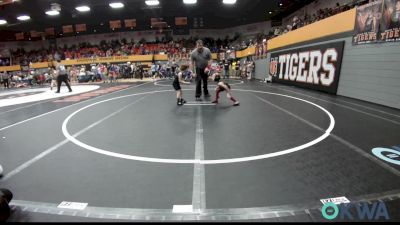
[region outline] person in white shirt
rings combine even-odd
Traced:
[[[69,83],[68,79],[68,75],[66,67],[62,64],[60,59],[58,59],[56,65],[56,69],[58,74],[57,81],[57,92],[55,93],[60,93],[60,91],[62,83],[63,82],[66,84],[69,90],[69,92],[72,92],[72,89]]]
[[[10,81],[9,80],[9,76],[7,72],[8,71],[5,71],[1,73],[0,76],[2,82],[4,86],[4,89],[8,89],[10,88],[9,85]]]
[[[58,76],[57,71],[55,67],[51,67],[53,68],[49,68],[49,75],[51,80],[50,89],[51,90],[53,90],[53,87],[57,85],[57,78]]]

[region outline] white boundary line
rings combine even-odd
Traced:
[[[229,208],[207,209],[202,213],[190,213],[184,212],[182,213],[176,212],[172,209],[149,209],[127,208],[120,208],[98,207],[89,206],[83,210],[67,210],[57,208],[58,204],[52,203],[24,201],[20,200],[11,200],[10,205],[12,211],[19,211],[32,213],[37,212],[53,215],[61,215],[85,218],[110,219],[117,220],[117,219],[139,221],[150,220],[154,221],[158,220],[165,221],[201,221],[205,220],[209,221],[214,220],[234,220],[236,221],[245,220],[275,218],[302,215],[307,215],[311,217],[310,210],[321,210],[321,202],[317,201],[312,201],[307,203],[284,205],[278,205],[263,207],[241,208]],[[369,201],[384,201],[388,199],[392,201],[399,198],[400,194],[399,190],[393,190],[387,192],[363,195],[354,197],[350,199],[353,203]]]
[[[206,201],[205,178],[205,169],[204,165],[200,164],[195,164],[194,167],[193,188],[192,201],[193,211],[199,213],[203,212],[206,208]],[[196,113],[196,130],[195,153],[195,160],[204,160],[204,135],[202,113],[202,108],[197,106]]]
[[[155,87],[156,86],[165,87],[172,87],[172,84],[173,80],[169,80],[171,81],[171,84],[169,85],[164,84],[160,84],[160,82],[166,83],[165,80],[163,81],[158,81],[154,82]],[[231,86],[243,85],[244,83],[244,81],[240,81],[239,83],[229,84]],[[218,85],[207,85],[210,87],[215,87]],[[196,83],[192,84],[191,84],[188,86],[192,85],[196,85]]]
[[[400,118],[400,115],[391,113],[381,110],[355,103],[341,99],[337,98],[336,99],[331,97],[327,96],[330,100],[337,100],[341,102],[347,103],[351,105],[357,106],[362,108],[369,109],[369,110],[377,112],[395,117],[396,117]],[[282,86],[278,86],[280,87],[273,87],[276,88],[294,93],[297,93],[301,95],[314,98],[314,97],[305,94],[303,93],[308,93],[304,91],[306,90],[301,90],[291,87],[292,89],[301,91],[302,92],[298,92],[291,90],[287,89],[287,86],[283,86],[286,88],[282,88]],[[367,102],[371,104],[375,104],[377,103]],[[342,97],[350,98],[351,97],[341,96]],[[365,101],[363,100],[357,100],[360,101]],[[385,107],[387,106],[383,106],[381,107]]]
[[[182,106],[216,106],[216,104],[210,103],[200,104],[202,103],[187,103]]]
[[[56,93],[45,87],[45,91],[36,94],[25,96],[17,97],[6,99],[1,99],[0,102],[0,108],[19,105],[26,104],[31,104],[34,102],[44,101],[46,100],[63,98],[76,96],[82,94],[86,93],[91,92],[100,88],[102,87],[98,85],[81,85],[77,86],[72,86],[73,90],[73,92],[68,92],[65,87],[61,87],[61,93]],[[36,92],[34,91],[32,90],[32,92]]]
[[[2,128],[0,128],[0,131],[2,131],[18,125],[28,122],[35,119],[40,118],[53,113],[56,112],[63,110],[82,103],[86,103],[87,101],[96,99],[97,98],[102,97],[113,94],[128,90],[133,88],[142,86],[150,83],[145,83],[143,84],[142,84],[134,86],[128,88],[113,92],[103,95],[98,96],[90,99],[84,100],[80,102],[76,103],[73,104],[59,109],[42,114],[25,120],[10,125]]]
[[[62,131],[65,137],[75,144],[81,147],[90,151],[109,156],[123,159],[156,163],[177,164],[223,164],[243,162],[253,161],[258,160],[271,158],[280,156],[300,151],[315,145],[320,142],[329,137],[335,126],[335,119],[329,111],[318,105],[309,101],[302,99],[286,95],[269,92],[237,89],[236,91],[255,93],[260,93],[274,95],[284,97],[301,101],[312,105],[318,108],[327,114],[330,119],[330,125],[323,135],[312,141],[302,145],[289,149],[268,154],[248,157],[230,159],[212,160],[193,160],[171,159],[166,159],[154,158],[135,156],[123,154],[112,152],[91,146],[84,143],[80,141],[75,138],[68,132],[67,125],[70,120],[77,114],[82,111],[86,109],[100,104],[118,99],[142,95],[149,94],[170,92],[174,92],[174,90],[155,91],[140,93],[129,95],[112,98],[88,105],[74,112],[67,117],[63,123],[62,127]]]
[[[400,171],[381,161],[361,149],[340,137],[334,134],[331,134],[330,137],[358,153],[364,157],[368,159],[382,167],[397,176],[400,176]],[[294,114],[289,111],[278,106],[268,101],[257,96],[258,99],[263,102],[269,104],[274,107],[295,118],[310,126],[315,128],[318,130],[323,131],[324,129],[319,127],[316,125],[304,119],[299,116]]]
[[[330,104],[336,105],[340,107],[348,109],[356,112],[380,119],[389,122],[399,125],[400,125],[400,122],[380,116],[375,114],[363,111],[359,109],[342,104],[316,97],[310,95],[304,94],[300,92],[289,90],[285,88],[277,87],[272,87],[273,88],[297,94],[304,96],[324,102],[326,102]],[[386,114],[394,116],[397,116],[388,113],[384,113]],[[375,111],[377,111],[376,109]]]
[[[2,115],[12,112],[22,109],[31,107],[37,105],[46,103],[56,100],[54,99],[50,99],[50,100],[38,102],[33,104],[28,105],[16,108],[6,111],[2,112],[0,112],[0,115]]]
[[[31,88],[20,90],[16,89],[18,90],[13,90],[1,93],[0,92],[0,97],[11,95],[15,95],[29,93],[36,92],[41,93],[39,92],[44,92],[50,89],[50,88],[41,87],[39,88]]]
[[[1,180],[2,181],[6,181],[12,177],[16,175],[33,164],[35,163],[49,154],[60,148],[62,146],[69,142],[69,141],[70,140],[66,139],[61,142],[51,147],[35,157],[24,163],[15,169],[4,176]],[[135,101],[118,110],[90,125],[81,130],[72,136],[77,137],[94,127],[115,115],[121,112],[131,106],[139,102],[145,98],[147,96],[145,96]]]

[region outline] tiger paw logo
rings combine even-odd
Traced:
[[[270,64],[269,72],[271,76],[276,76],[278,71],[278,62],[276,58],[272,58],[274,59],[271,59]]]

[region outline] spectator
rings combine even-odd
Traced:
[[[10,81],[9,80],[9,76],[7,72],[8,71],[5,71],[0,74],[1,83],[3,83],[4,87],[4,89],[8,89],[10,88],[9,85]]]

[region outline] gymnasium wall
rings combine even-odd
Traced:
[[[270,54],[268,54],[268,58],[255,60],[255,69],[256,67],[255,75],[255,79],[262,80],[264,80],[268,75],[268,69]]]
[[[338,95],[354,98],[396,108],[400,109],[400,42],[368,45],[364,45],[352,46],[352,37],[349,37],[344,40],[346,41],[340,81],[338,91]]]
[[[269,75],[271,62],[271,54],[275,55],[293,50],[293,52],[301,52],[296,49],[312,49],[313,46],[322,46],[326,44],[331,47],[333,43],[344,42],[343,56],[340,71],[340,75],[336,93],[338,95],[357,99],[395,108],[400,109],[400,56],[400,42],[359,45],[353,45],[352,43],[355,21],[355,16],[356,10],[353,9],[291,32],[268,41],[268,54],[266,59],[260,59],[256,61],[256,79],[264,79]],[[305,86],[300,82],[292,82],[293,85],[300,86]],[[275,61],[271,69],[276,72]]]
[[[283,25],[291,25],[294,17],[296,16],[300,18],[305,17],[303,16],[307,14],[310,15],[316,14],[320,9],[331,8],[335,8],[337,3],[338,3],[342,6],[352,2],[354,0],[317,0],[303,7],[297,11],[286,17],[282,20]]]
[[[153,30],[149,30],[147,31],[117,32],[113,33],[84,35],[58,38],[56,40],[58,46],[62,46],[67,45],[67,46],[76,45],[83,42],[87,42],[93,44],[99,44],[103,40],[109,41],[114,40],[120,40],[125,38],[128,42],[132,39],[138,41],[143,38],[150,42],[155,42],[157,37],[160,41],[165,35],[159,34]],[[224,29],[217,30],[213,29],[196,29],[190,30],[190,35],[177,35],[173,36],[174,40],[178,40],[184,38],[197,37],[201,38],[210,37],[217,39],[219,38],[223,39],[227,36],[232,39],[235,33],[240,33],[242,37],[250,37],[262,32],[267,33],[272,29],[270,21],[257,23],[240,26]],[[28,51],[43,48],[48,48],[50,44],[49,40],[43,41],[30,41],[0,42],[0,56],[10,56],[9,50],[12,49],[23,48]]]
[[[5,57],[9,57],[10,55],[10,49],[16,50],[14,49],[22,48],[28,51],[35,50],[37,50],[41,48],[48,48],[49,46],[49,41],[33,41],[35,42],[29,41],[18,41],[13,42],[0,42],[0,56]]]
[[[251,37],[256,35],[259,33],[267,33],[272,29],[270,20],[265,22],[263,22],[245,25],[230,28],[222,29],[196,29],[190,30],[190,35],[176,35],[174,36],[174,40],[178,40],[184,38],[197,37],[201,38],[210,37],[217,39],[219,38],[224,39],[227,35],[230,39],[234,37],[235,33],[239,33],[243,38],[247,37]]]
[[[338,88],[337,95],[353,98],[391,107],[400,109],[400,57],[400,43],[388,43],[365,45],[352,45],[352,37],[348,36],[346,37],[333,39],[300,45],[291,46],[277,51],[272,51],[272,53],[277,53],[289,50],[343,41],[345,42],[341,72]],[[268,53],[268,59],[261,59],[256,61],[256,79],[264,79],[269,73],[269,65],[271,53]]]
[[[57,41],[57,45],[61,47],[65,45],[70,46],[75,44],[76,45],[80,43],[85,42],[90,43],[94,45],[101,44],[99,43],[103,40],[109,41],[114,40],[120,40],[125,39],[129,42],[130,42],[132,38],[135,42],[140,41],[143,37],[148,42],[153,42],[157,39],[155,38],[158,37],[160,41],[164,35],[157,34],[156,31],[136,31],[132,32],[121,32],[101,34],[96,34],[76,36],[70,37],[58,38]]]
[[[353,9],[325,19],[306,26],[269,40],[268,41],[268,50],[272,51],[280,48],[284,48],[287,46],[298,44],[303,42],[312,41],[318,39],[330,37],[334,35],[342,34],[348,32],[353,32],[355,25],[356,9]]]

